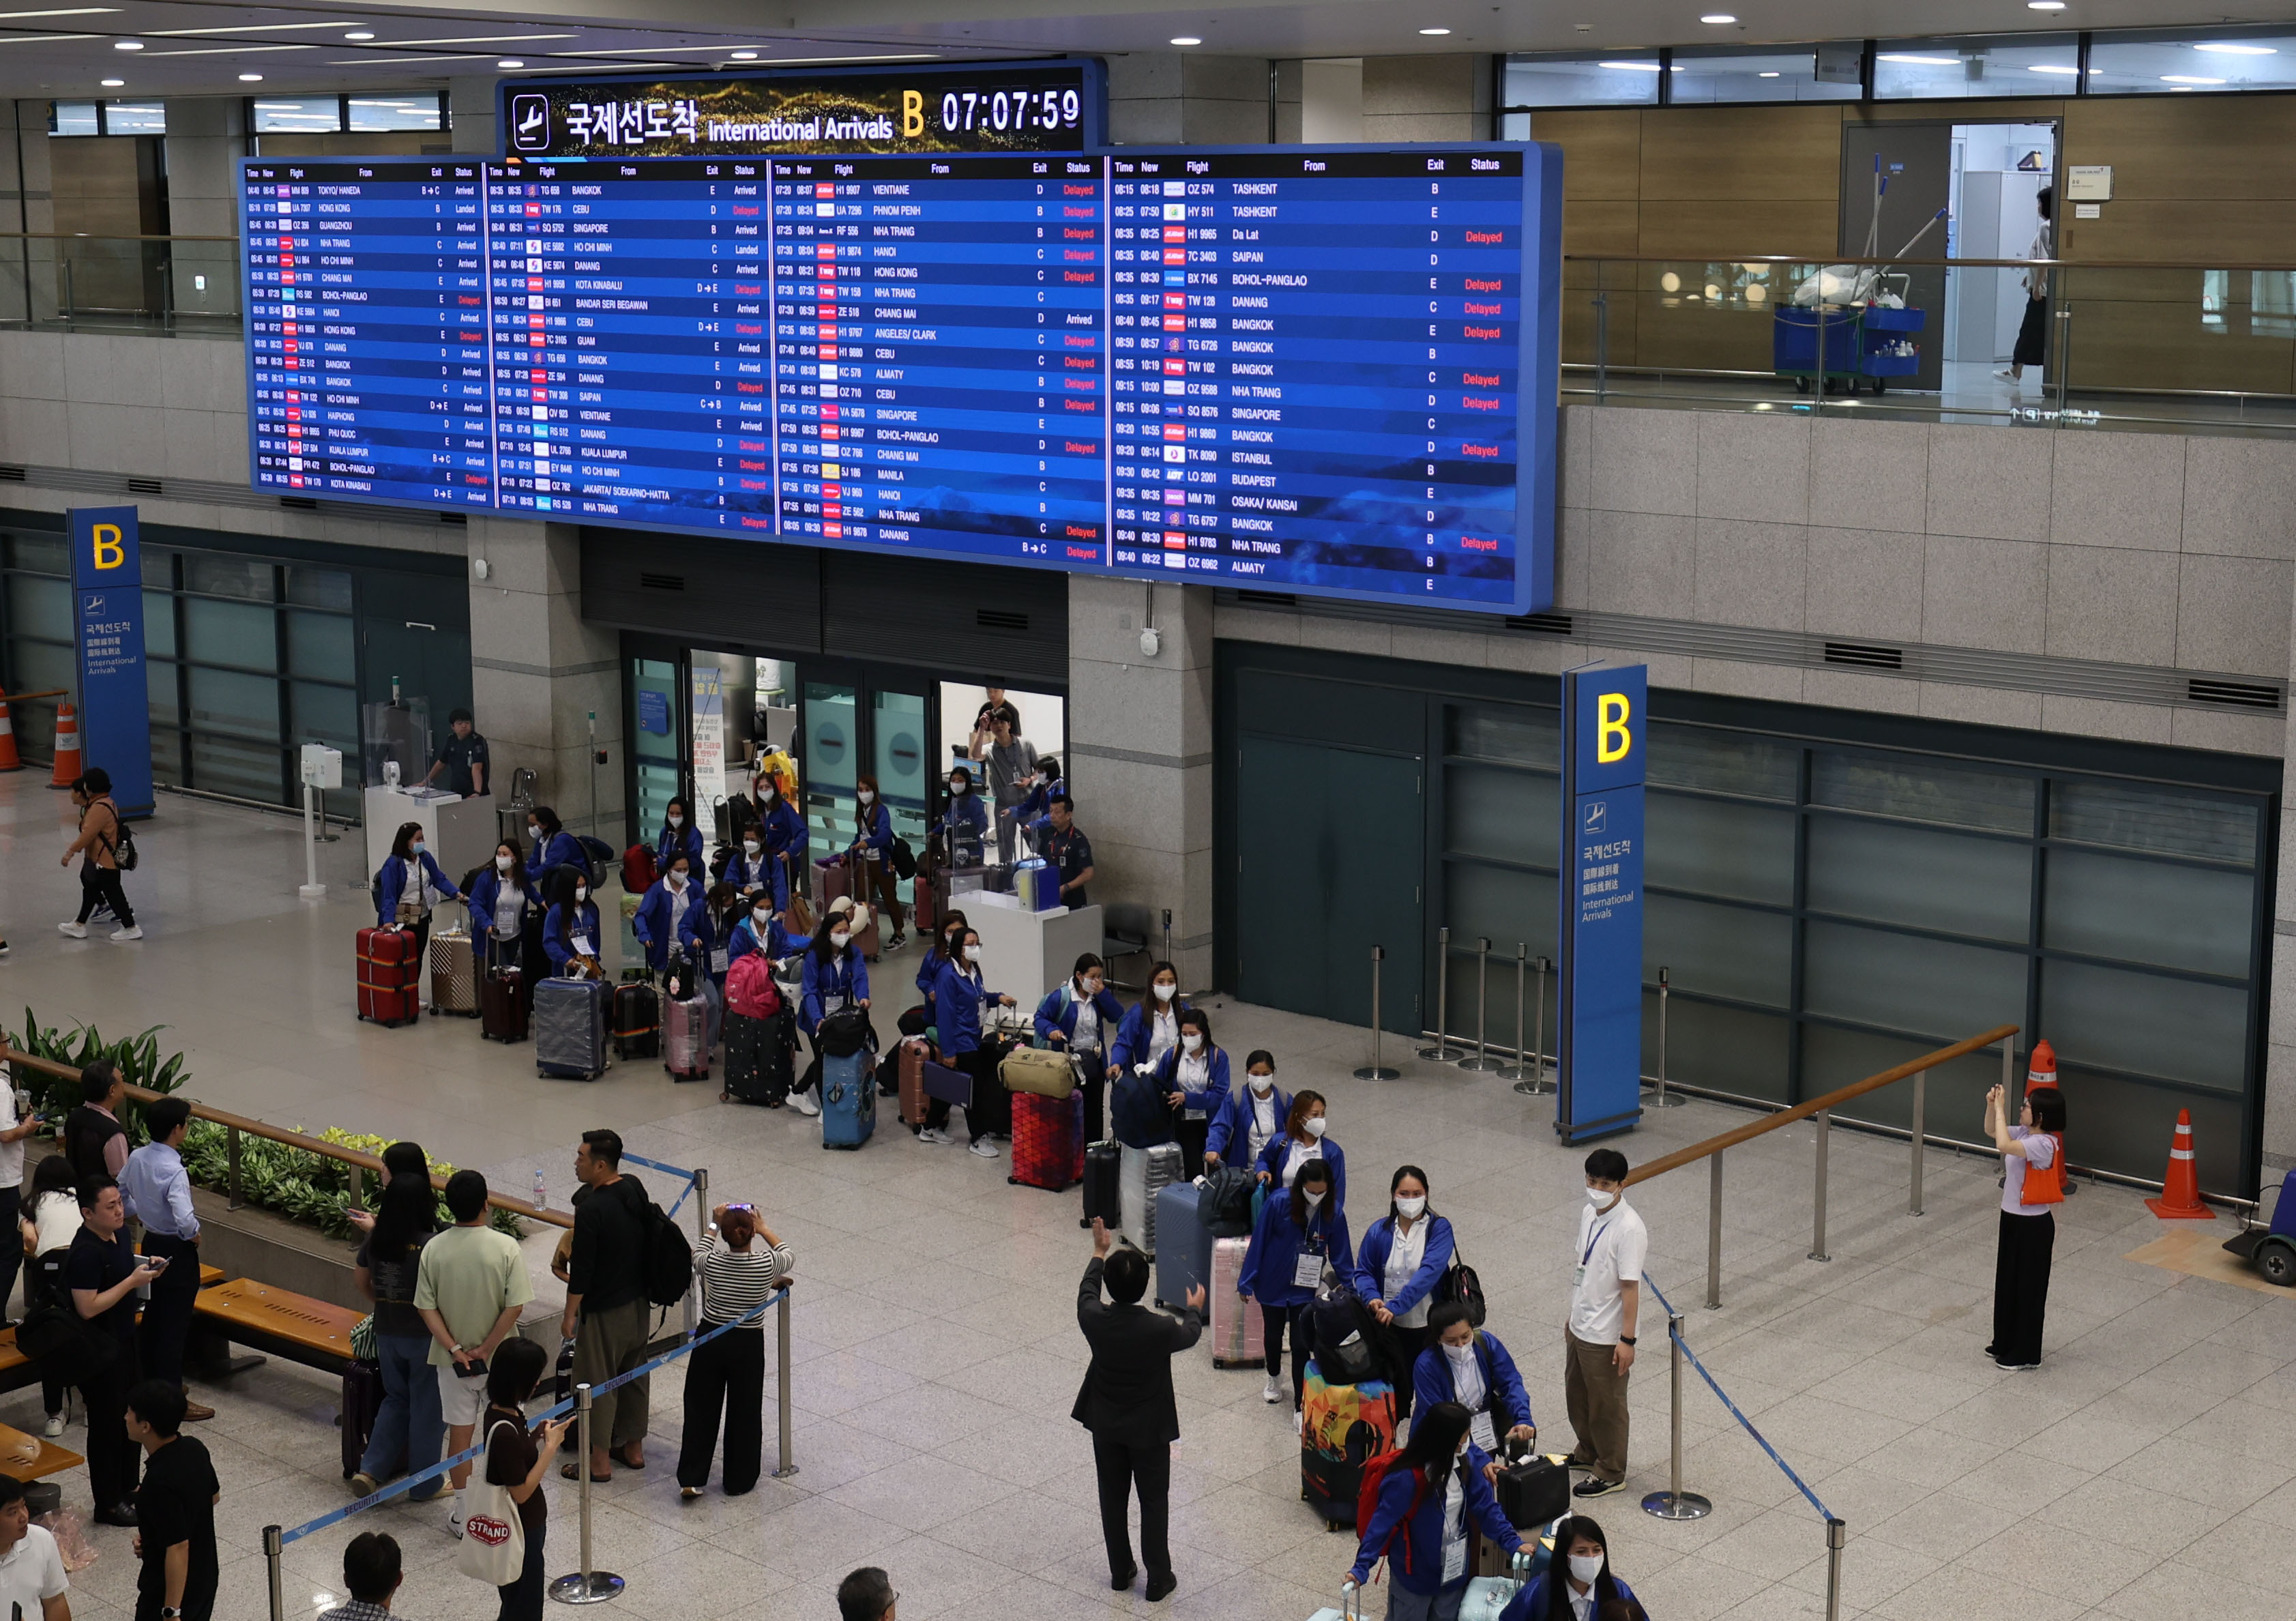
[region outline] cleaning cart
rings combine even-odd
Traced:
[[[1778,306],[1774,314],[1774,372],[1794,378],[1798,392],[1810,393],[1814,381],[1825,392],[1856,392],[1863,381],[1870,381],[1875,394],[1885,392],[1889,378],[1914,375],[1920,362],[1915,336],[1924,328],[1925,311],[1876,303],[1856,305]]]

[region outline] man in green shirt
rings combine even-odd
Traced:
[[[496,1347],[516,1332],[521,1307],[534,1297],[519,1244],[487,1225],[488,1185],[480,1172],[463,1169],[447,1180],[444,1197],[456,1224],[422,1246],[414,1302],[433,1339],[428,1362],[438,1370],[442,1415],[449,1427],[447,1452],[458,1453],[470,1448],[486,1399],[487,1367]],[[463,1520],[463,1493],[471,1468],[467,1462],[451,1470],[450,1529],[460,1537]]]

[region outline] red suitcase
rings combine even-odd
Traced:
[[[1236,1290],[1250,1240],[1241,1237],[1215,1238],[1209,1294],[1207,1337],[1211,1345],[1214,1367],[1223,1369],[1265,1366],[1264,1320],[1257,1305],[1242,1300]]]
[[[1012,1093],[1012,1172],[1008,1182],[1062,1192],[1081,1181],[1084,1174],[1083,1094],[1079,1090],[1060,1098],[1026,1092]]]
[[[415,952],[413,933],[393,928],[369,927],[357,931],[357,1017],[389,1026],[417,1023],[421,1016],[421,965]]]

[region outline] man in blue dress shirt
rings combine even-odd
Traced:
[[[119,1181],[128,1214],[144,1228],[141,1253],[167,1265],[152,1284],[138,1330],[138,1359],[144,1376],[182,1388],[184,1350],[200,1286],[199,1222],[193,1207],[190,1181],[180,1152],[190,1121],[190,1106],[184,1098],[170,1096],[154,1102],[145,1113],[152,1140],[129,1155]],[[187,1398],[187,1419],[213,1418],[214,1410]]]

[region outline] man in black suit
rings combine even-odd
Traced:
[[[1159,1602],[1175,1590],[1168,1544],[1170,1445],[1180,1438],[1169,1359],[1197,1343],[1207,1297],[1203,1287],[1192,1289],[1177,1319],[1140,1305],[1152,1277],[1146,1256],[1128,1247],[1110,1256],[1112,1240],[1103,1220],[1093,1221],[1095,1255],[1086,1269],[1078,1294],[1078,1320],[1094,1353],[1071,1416],[1093,1432],[1103,1530],[1114,1591],[1127,1591],[1137,1574],[1131,1553],[1127,1515],[1129,1495],[1136,1486],[1140,1501],[1142,1556],[1148,1568],[1147,1600]],[[1102,1302],[1103,1282],[1113,1304]]]

